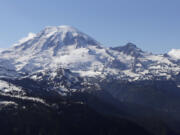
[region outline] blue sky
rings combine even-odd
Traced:
[[[167,52],[172,48],[180,48],[180,0],[0,0],[0,48],[7,48],[20,39],[25,36],[30,32],[36,33],[43,29],[45,26],[64,25],[70,25],[75,27],[93,37],[100,42],[106,46],[118,46],[126,44],[128,42],[132,42],[144,50],[155,53],[163,53]]]

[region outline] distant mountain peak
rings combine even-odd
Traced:
[[[124,47],[135,49],[139,49],[134,43],[128,42]]]
[[[31,36],[29,39],[29,34],[27,38],[22,38],[26,40],[24,40],[15,46],[16,47],[15,49],[19,48],[20,50],[24,51],[28,50],[27,51],[31,50],[32,52],[37,53],[51,49],[52,50],[54,50],[54,55],[56,55],[56,54],[60,48],[70,46],[75,46],[75,48],[80,48],[90,46],[100,46],[100,43],[99,43],[95,40],[86,34],[71,26],[63,25],[61,26],[49,26],[47,27],[37,34],[31,34]]]
[[[142,52],[143,54],[143,51],[134,44],[129,42],[129,44],[128,42],[125,46],[121,46],[112,48],[114,50],[116,50],[124,53],[128,55],[136,56],[140,56]]]
[[[60,46],[72,45],[76,45],[78,47],[85,47],[89,45],[99,45],[99,43],[88,35],[82,32],[76,28],[71,26],[65,25],[61,25],[63,26],[49,26],[44,29],[41,33],[40,35],[48,39],[49,40],[58,42]]]

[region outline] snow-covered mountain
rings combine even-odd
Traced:
[[[104,77],[109,75],[125,80],[131,80],[151,79],[157,77],[167,78],[171,78],[172,75],[177,75],[180,71],[180,62],[178,62],[179,56],[179,51],[171,51],[165,55],[157,55],[145,52],[140,49],[134,44],[130,43],[124,46],[109,48],[104,47],[98,42],[89,36],[80,31],[75,28],[68,26],[53,26],[51,27],[47,27],[43,30],[36,34],[30,33],[27,37],[22,39],[16,44],[11,48],[1,52],[0,57],[1,68],[13,71],[17,71],[20,73],[33,73],[50,69],[55,70],[61,67],[62,68],[69,69],[73,72],[80,73],[81,76],[95,77],[96,76]],[[6,74],[5,71],[0,75]]]
[[[166,54],[154,54],[146,52],[142,50],[132,43],[128,43],[124,46],[120,46],[107,48],[91,37],[75,28],[68,26],[59,26],[55,27],[47,27],[37,34],[29,33],[27,37],[21,39],[18,43],[14,44],[11,48],[0,51],[0,112],[4,122],[1,126],[5,123],[10,127],[6,117],[13,116],[11,120],[16,123],[11,127],[18,125],[16,121],[22,123],[27,121],[37,113],[38,117],[35,117],[34,122],[29,124],[36,126],[37,118],[44,116],[48,121],[42,124],[39,119],[40,125],[50,124],[54,132],[54,127],[60,127],[59,124],[55,126],[48,122],[50,115],[54,116],[52,120],[53,124],[61,116],[62,130],[64,127],[71,127],[65,124],[69,121],[71,125],[75,119],[75,123],[71,126],[77,129],[76,125],[79,125],[79,119],[82,118],[82,125],[90,120],[95,120],[95,124],[99,115],[95,118],[91,116],[93,110],[99,114],[116,117],[131,120],[141,126],[159,135],[162,134],[160,129],[165,125],[165,130],[169,129],[175,131],[180,128],[180,115],[179,117],[180,109],[180,51],[175,49],[172,50]],[[39,129],[50,129],[48,126]],[[30,130],[28,125],[25,131]],[[5,118],[4,111],[8,113]],[[27,117],[21,117],[23,113]],[[115,132],[113,124],[113,131],[112,135]],[[81,118],[80,113],[84,113]],[[18,121],[20,117],[23,121]],[[109,121],[106,128],[109,127]],[[67,122],[64,124],[62,120]],[[80,130],[84,129],[80,126]],[[158,125],[159,122],[163,124]],[[15,119],[16,115],[18,120]],[[67,120],[63,118],[67,117]],[[124,126],[124,121],[122,125]]]

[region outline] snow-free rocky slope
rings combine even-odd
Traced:
[[[117,78],[133,81],[135,80],[150,79],[155,77],[166,78],[170,78],[174,75],[178,74],[180,70],[180,64],[179,59],[172,54],[172,50],[170,53],[162,55],[157,55],[145,52],[140,49],[135,45],[131,43],[121,47],[107,48],[102,45],[98,42],[89,36],[80,31],[75,28],[68,26],[59,26],[55,27],[47,27],[39,33],[35,34],[29,34],[28,37],[24,38],[17,43],[9,49],[5,50],[0,53],[0,63],[2,70],[0,73],[1,76],[5,75],[18,76],[25,73],[33,73],[39,71],[60,68],[58,67],[69,69],[73,72],[80,73],[81,76],[96,77],[94,76],[104,77],[108,75],[111,75]],[[6,72],[6,70],[11,71],[12,74]],[[12,71],[18,71],[17,75]]]

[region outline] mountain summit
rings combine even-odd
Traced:
[[[124,46],[116,47],[112,48],[113,50],[117,50],[124,53],[128,55],[131,55],[137,57],[141,55],[142,52],[143,54],[143,51],[134,44],[132,43],[128,43]]]
[[[99,43],[89,36],[81,32],[75,28],[70,26],[51,26],[47,27],[39,33],[34,35],[33,37],[28,40],[24,41],[26,42],[21,42],[20,44],[16,45],[15,50],[28,51],[33,51],[30,53],[39,53],[47,50],[50,49],[53,51],[53,55],[57,55],[59,49],[65,46],[75,46],[75,48],[79,48],[84,47],[91,45],[94,46],[98,46],[99,44]]]

